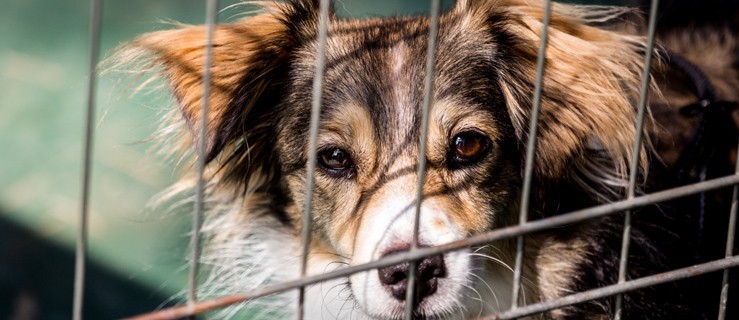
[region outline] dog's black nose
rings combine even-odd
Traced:
[[[446,276],[446,270],[444,260],[442,255],[423,258],[417,264],[415,286],[416,284],[415,304],[419,303],[425,298],[435,293],[438,286],[438,279]],[[393,297],[401,301],[405,301],[408,282],[408,276],[410,263],[404,263],[379,269],[378,272],[380,281],[385,287],[389,289]],[[398,252],[396,251],[386,254],[386,255]]]

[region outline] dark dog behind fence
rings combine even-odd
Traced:
[[[554,301],[548,301],[526,306],[514,307],[509,311],[490,317],[513,318],[592,299],[616,295],[616,318],[620,317],[621,293],[666,281],[672,281],[712,271],[724,270],[723,279],[728,277],[729,268],[739,265],[739,260],[732,256],[733,239],[736,217],[737,187],[733,189],[732,196],[728,187],[738,184],[739,178],[736,173],[732,176],[706,180],[707,175],[693,172],[697,169],[690,160],[685,166],[686,174],[666,185],[671,188],[642,196],[636,196],[634,190],[637,157],[631,160],[632,166],[629,193],[624,201],[577,211],[559,216],[527,222],[527,194],[524,190],[520,224],[517,226],[496,230],[480,236],[436,248],[414,249],[403,255],[392,256],[386,260],[337,271],[326,275],[310,277],[290,283],[280,284],[264,290],[235,297],[227,297],[219,301],[196,303],[193,293],[191,301],[193,305],[158,313],[150,314],[151,319],[157,316],[182,317],[190,315],[199,308],[208,308],[208,303],[224,305],[250,299],[287,289],[301,288],[308,284],[328,279],[332,276],[342,276],[354,272],[391,265],[404,261],[413,261],[421,257],[472,245],[504,238],[518,237],[520,249],[523,235],[549,227],[573,223],[582,219],[619,213],[626,209],[623,249],[628,250],[631,209],[663,201],[673,201],[673,206],[698,207],[694,208],[702,213],[697,233],[701,233],[705,230],[719,230],[722,225],[729,231],[725,233],[710,234],[700,237],[713,246],[715,251],[706,255],[712,257],[721,256],[725,250],[726,258],[702,264],[691,269],[681,269],[642,279],[631,279],[626,281],[624,273],[620,274],[616,285],[577,294]],[[725,296],[730,285],[724,279],[721,291],[721,307],[719,312],[719,293],[705,293],[705,297],[715,300],[718,317],[723,319],[727,300]],[[703,214],[712,214],[718,210],[728,211],[729,204],[724,200],[713,202],[706,200],[714,197],[725,199],[732,198],[730,223]],[[75,317],[81,319],[82,293],[84,269],[80,269],[76,277],[79,283],[77,287]],[[720,141],[724,144],[731,142],[736,143],[736,133],[733,128],[705,134],[712,135],[717,139],[724,138],[729,141]],[[707,177],[716,177],[726,174],[732,174],[725,168],[715,168],[720,165],[704,159],[696,171],[701,171],[700,167],[718,170]],[[535,143],[529,143],[524,189],[525,191],[531,180],[531,161]],[[83,226],[78,256],[78,266],[84,266],[85,239],[84,235],[85,229]],[[658,0],[652,3],[653,10],[650,19],[650,44],[654,38],[653,31],[657,20],[654,11],[658,6]],[[642,86],[640,109],[642,115],[645,107],[648,79],[645,75]],[[96,42],[92,40],[91,65],[96,65],[95,52]],[[97,24],[93,23],[91,40],[97,38],[96,32]],[[90,87],[91,101],[94,90],[94,77],[91,77]],[[537,79],[537,88],[541,85],[543,72],[539,71]],[[320,93],[320,74],[313,89]],[[214,21],[214,10],[209,10],[209,21]],[[197,234],[199,212],[196,212],[195,234]],[[516,270],[520,272],[521,261],[519,257],[516,264]],[[317,113],[320,102],[315,102],[313,112]],[[674,198],[689,195],[697,195],[683,200]],[[541,54],[546,48],[546,41],[542,41]],[[93,14],[93,21],[99,21],[99,14]],[[529,136],[533,140],[536,136],[536,131],[532,131]],[[717,149],[726,148],[730,150],[732,146],[720,145]],[[711,119],[712,115],[707,113],[702,119]],[[671,174],[662,172],[657,168],[654,174]],[[655,186],[653,190],[661,190],[666,186]],[[727,104],[723,107],[731,111],[732,104]],[[436,10],[431,12],[438,12],[438,1],[434,1]],[[648,66],[651,60],[648,54],[645,58]],[[715,245],[720,243],[726,244],[722,249]],[[624,263],[619,270],[625,270],[628,266]],[[190,286],[193,290],[197,283],[193,281]],[[692,281],[707,281],[703,277]],[[82,221],[87,214],[83,208]],[[196,256],[192,260],[197,262],[197,250],[194,250]],[[713,121],[720,121],[721,117],[714,117]],[[540,99],[535,98],[535,107]],[[549,9],[550,3],[546,2],[545,6]],[[535,116],[530,120],[536,124]],[[708,143],[719,143],[711,139]],[[323,9],[327,2],[322,0]],[[628,255],[622,254],[621,261]],[[640,146],[636,145],[633,149],[638,150]],[[414,292],[411,285],[410,296]],[[200,159],[204,158],[201,149]],[[201,207],[202,199],[197,203]],[[309,199],[306,208],[310,208]],[[646,50],[650,55],[653,50]],[[696,149],[697,154],[703,150]],[[521,281],[517,276],[515,282]],[[196,240],[193,247],[197,248]],[[210,1],[211,6],[216,1]],[[739,171],[739,165],[734,171]],[[683,188],[679,185],[689,185]],[[198,270],[195,265],[192,270]],[[718,278],[710,281],[720,281]],[[536,126],[530,126],[535,130]],[[699,199],[697,205],[695,199]],[[519,249],[519,255],[523,252]],[[323,43],[325,39],[318,42]]]

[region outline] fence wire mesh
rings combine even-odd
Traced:
[[[627,195],[627,199],[633,199],[636,194],[636,183],[638,174],[640,149],[641,150],[643,143],[643,134],[646,115],[646,108],[650,82],[650,73],[652,61],[657,20],[657,11],[659,4],[659,0],[653,0],[651,6],[651,11],[649,16],[648,35],[640,90],[637,120],[636,127],[636,138],[632,150],[632,158],[630,163],[629,180]],[[624,283],[626,280],[632,224],[632,211],[628,209],[625,213],[621,249],[618,279],[618,283]],[[617,294],[615,304],[615,314],[614,319],[618,320],[622,319],[623,294]]]
[[[537,67],[536,82],[532,101],[533,103],[529,127],[528,140],[526,151],[524,173],[524,180],[522,190],[520,215],[519,216],[519,225],[525,224],[528,219],[528,212],[530,203],[532,183],[534,170],[535,154],[537,142],[538,126],[541,104],[541,98],[545,67],[551,12],[552,4],[550,0],[546,0],[541,35],[541,41],[537,58]],[[519,293],[521,286],[521,279],[524,249],[524,235],[517,236],[517,247],[514,270],[514,278],[512,288],[512,294],[511,309],[514,310],[518,307]]]
[[[75,275],[73,299],[73,310],[72,319],[81,320],[83,311],[86,265],[88,245],[88,235],[89,203],[92,151],[94,134],[93,130],[97,74],[97,67],[99,60],[102,0],[90,0],[89,56],[86,110],[85,115],[85,129],[83,153],[83,171],[82,178],[81,207],[80,211],[78,237],[75,258]]]
[[[190,245],[191,257],[188,284],[188,303],[193,305],[197,300],[197,294],[200,254],[201,256],[201,226],[203,217],[205,197],[205,186],[204,175],[206,163],[206,146],[207,124],[209,105],[209,100],[211,87],[213,38],[216,21],[216,16],[218,0],[207,0],[205,21],[206,25],[206,39],[205,58],[203,74],[203,95],[201,101],[201,119],[197,142],[197,169],[196,198],[193,212],[191,241]]]
[[[410,250],[367,263],[338,269],[324,274],[307,275],[306,269],[312,218],[311,214],[317,143],[324,75],[325,51],[329,17],[329,0],[321,0],[318,35],[317,62],[313,83],[307,187],[307,197],[304,208],[303,249],[300,278],[272,285],[240,295],[226,296],[212,300],[198,301],[196,296],[198,267],[200,251],[200,227],[204,206],[204,184],[206,120],[201,121],[197,150],[198,170],[197,198],[194,211],[191,247],[192,251],[187,305],[166,309],[134,317],[130,319],[168,319],[194,316],[208,311],[289,290],[299,289],[299,319],[303,319],[305,286],[360,272],[410,262],[410,284],[416,273],[413,264],[421,258],[505,239],[517,238],[512,304],[510,309],[494,315],[487,315],[483,319],[515,319],[591,300],[616,296],[616,319],[620,319],[624,293],[663,283],[687,278],[710,272],[724,270],[719,305],[719,319],[725,319],[729,286],[729,268],[739,266],[739,257],[733,255],[739,184],[739,162],[733,175],[639,196],[635,190],[650,78],[649,74],[654,46],[658,0],[652,0],[642,82],[638,105],[637,138],[633,146],[627,198],[623,200],[528,222],[528,207],[536,146],[537,124],[546,59],[547,42],[552,3],[548,0],[543,2],[544,9],[543,26],[537,62],[537,71],[526,157],[519,223],[514,226],[494,230],[462,240],[434,247],[418,247],[420,206],[423,196],[423,183],[426,170],[425,154],[428,126],[428,111],[432,103],[433,81],[440,6],[440,0],[431,0],[431,9],[424,90],[423,117],[418,165],[418,181],[413,240]],[[631,210],[653,204],[730,186],[734,186],[726,243],[725,258],[632,280],[626,280],[627,261],[631,224]],[[624,212],[625,216],[618,283],[608,286],[568,295],[562,298],[518,306],[525,235],[548,229],[615,214]],[[84,265],[87,241],[87,199],[89,192],[90,158],[93,139],[92,125],[95,89],[95,71],[98,60],[102,0],[92,0],[90,19],[90,74],[88,92],[82,204],[77,252],[73,319],[82,319],[83,291],[85,278]],[[202,119],[207,119],[212,58],[213,34],[215,29],[217,0],[207,0],[206,7],[207,42],[203,75]],[[405,301],[414,301],[415,287],[410,285]],[[412,304],[407,302],[406,319],[413,319]]]

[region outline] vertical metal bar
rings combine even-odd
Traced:
[[[199,261],[201,252],[200,239],[200,232],[204,208],[204,193],[205,185],[204,176],[206,156],[207,140],[207,124],[211,83],[212,49],[213,36],[216,22],[216,16],[218,0],[207,0],[206,5],[206,44],[204,50],[203,83],[203,90],[201,100],[200,132],[197,141],[197,176],[196,195],[194,211],[192,218],[192,230],[190,246],[191,254],[188,289],[188,304],[192,304],[196,302],[197,298],[197,293],[199,266]]]
[[[730,212],[729,222],[725,255],[726,258],[733,256],[735,237],[737,218],[737,214],[739,203],[739,185],[735,185],[733,189],[732,202]],[[720,297],[719,313],[718,318],[720,320],[725,320],[728,299],[729,281],[729,269],[724,269],[723,273],[722,286]],[[739,157],[735,164],[735,175],[739,176]]]
[[[429,113],[433,99],[433,88],[435,64],[440,5],[440,0],[431,0],[431,5],[426,65],[426,72],[424,86],[424,97],[422,109],[422,119],[420,135],[417,174],[416,198],[412,240],[410,250],[413,251],[418,248],[418,237],[420,225],[420,216],[421,206],[423,199],[423,187],[426,171],[426,155],[429,117]],[[409,268],[407,282],[405,317],[408,320],[413,319],[414,303],[416,287],[416,274],[417,260],[409,261]]]
[[[312,207],[315,172],[317,157],[316,153],[317,147],[317,139],[319,127],[321,104],[325,66],[325,56],[328,28],[329,12],[330,4],[329,0],[321,0],[319,5],[320,13],[319,19],[318,42],[316,64],[316,68],[313,81],[311,115],[310,126],[309,149],[307,171],[306,196],[304,210],[304,217],[302,235],[303,246],[302,250],[301,273],[301,277],[306,277],[307,273],[307,263],[311,238],[312,220]],[[299,301],[297,319],[302,320],[304,315],[305,286],[301,286],[299,290]]]
[[[652,0],[648,30],[647,46],[646,50],[642,76],[637,117],[636,130],[636,136],[632,150],[632,157],[630,165],[629,182],[627,193],[627,199],[634,199],[636,191],[636,181],[638,173],[642,145],[644,124],[650,79],[650,72],[653,54],[657,12],[659,0]],[[624,283],[626,280],[631,229],[631,210],[625,211],[619,269],[618,283]],[[614,320],[620,320],[622,316],[623,300],[623,294],[616,295]]]
[[[88,238],[89,194],[90,194],[92,149],[94,134],[93,130],[95,101],[96,97],[96,68],[99,60],[102,0],[90,0],[89,55],[86,118],[84,139],[81,206],[77,244],[76,247],[73,310],[72,319],[81,320],[83,317],[85,274],[87,256]]]
[[[530,120],[524,174],[524,178],[521,198],[519,224],[521,225],[527,222],[528,215],[536,147],[538,127],[538,120],[540,111],[542,90],[546,59],[545,58],[548,40],[548,28],[550,23],[551,11],[551,0],[547,0],[544,5],[544,15],[542,23],[541,41],[538,53],[537,62],[537,70],[535,88],[533,98],[533,103]],[[512,296],[511,309],[516,309],[518,306],[518,300],[521,283],[521,279],[524,245],[524,236],[517,236],[517,248],[515,262]]]

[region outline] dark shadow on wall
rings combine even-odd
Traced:
[[[74,252],[46,240],[13,222],[0,218],[0,319],[70,319],[72,314],[74,270]],[[110,319],[133,315],[154,310],[159,307],[167,298],[149,288],[141,286],[93,263],[88,263],[84,315],[88,319]],[[0,217],[4,216],[0,208]]]

